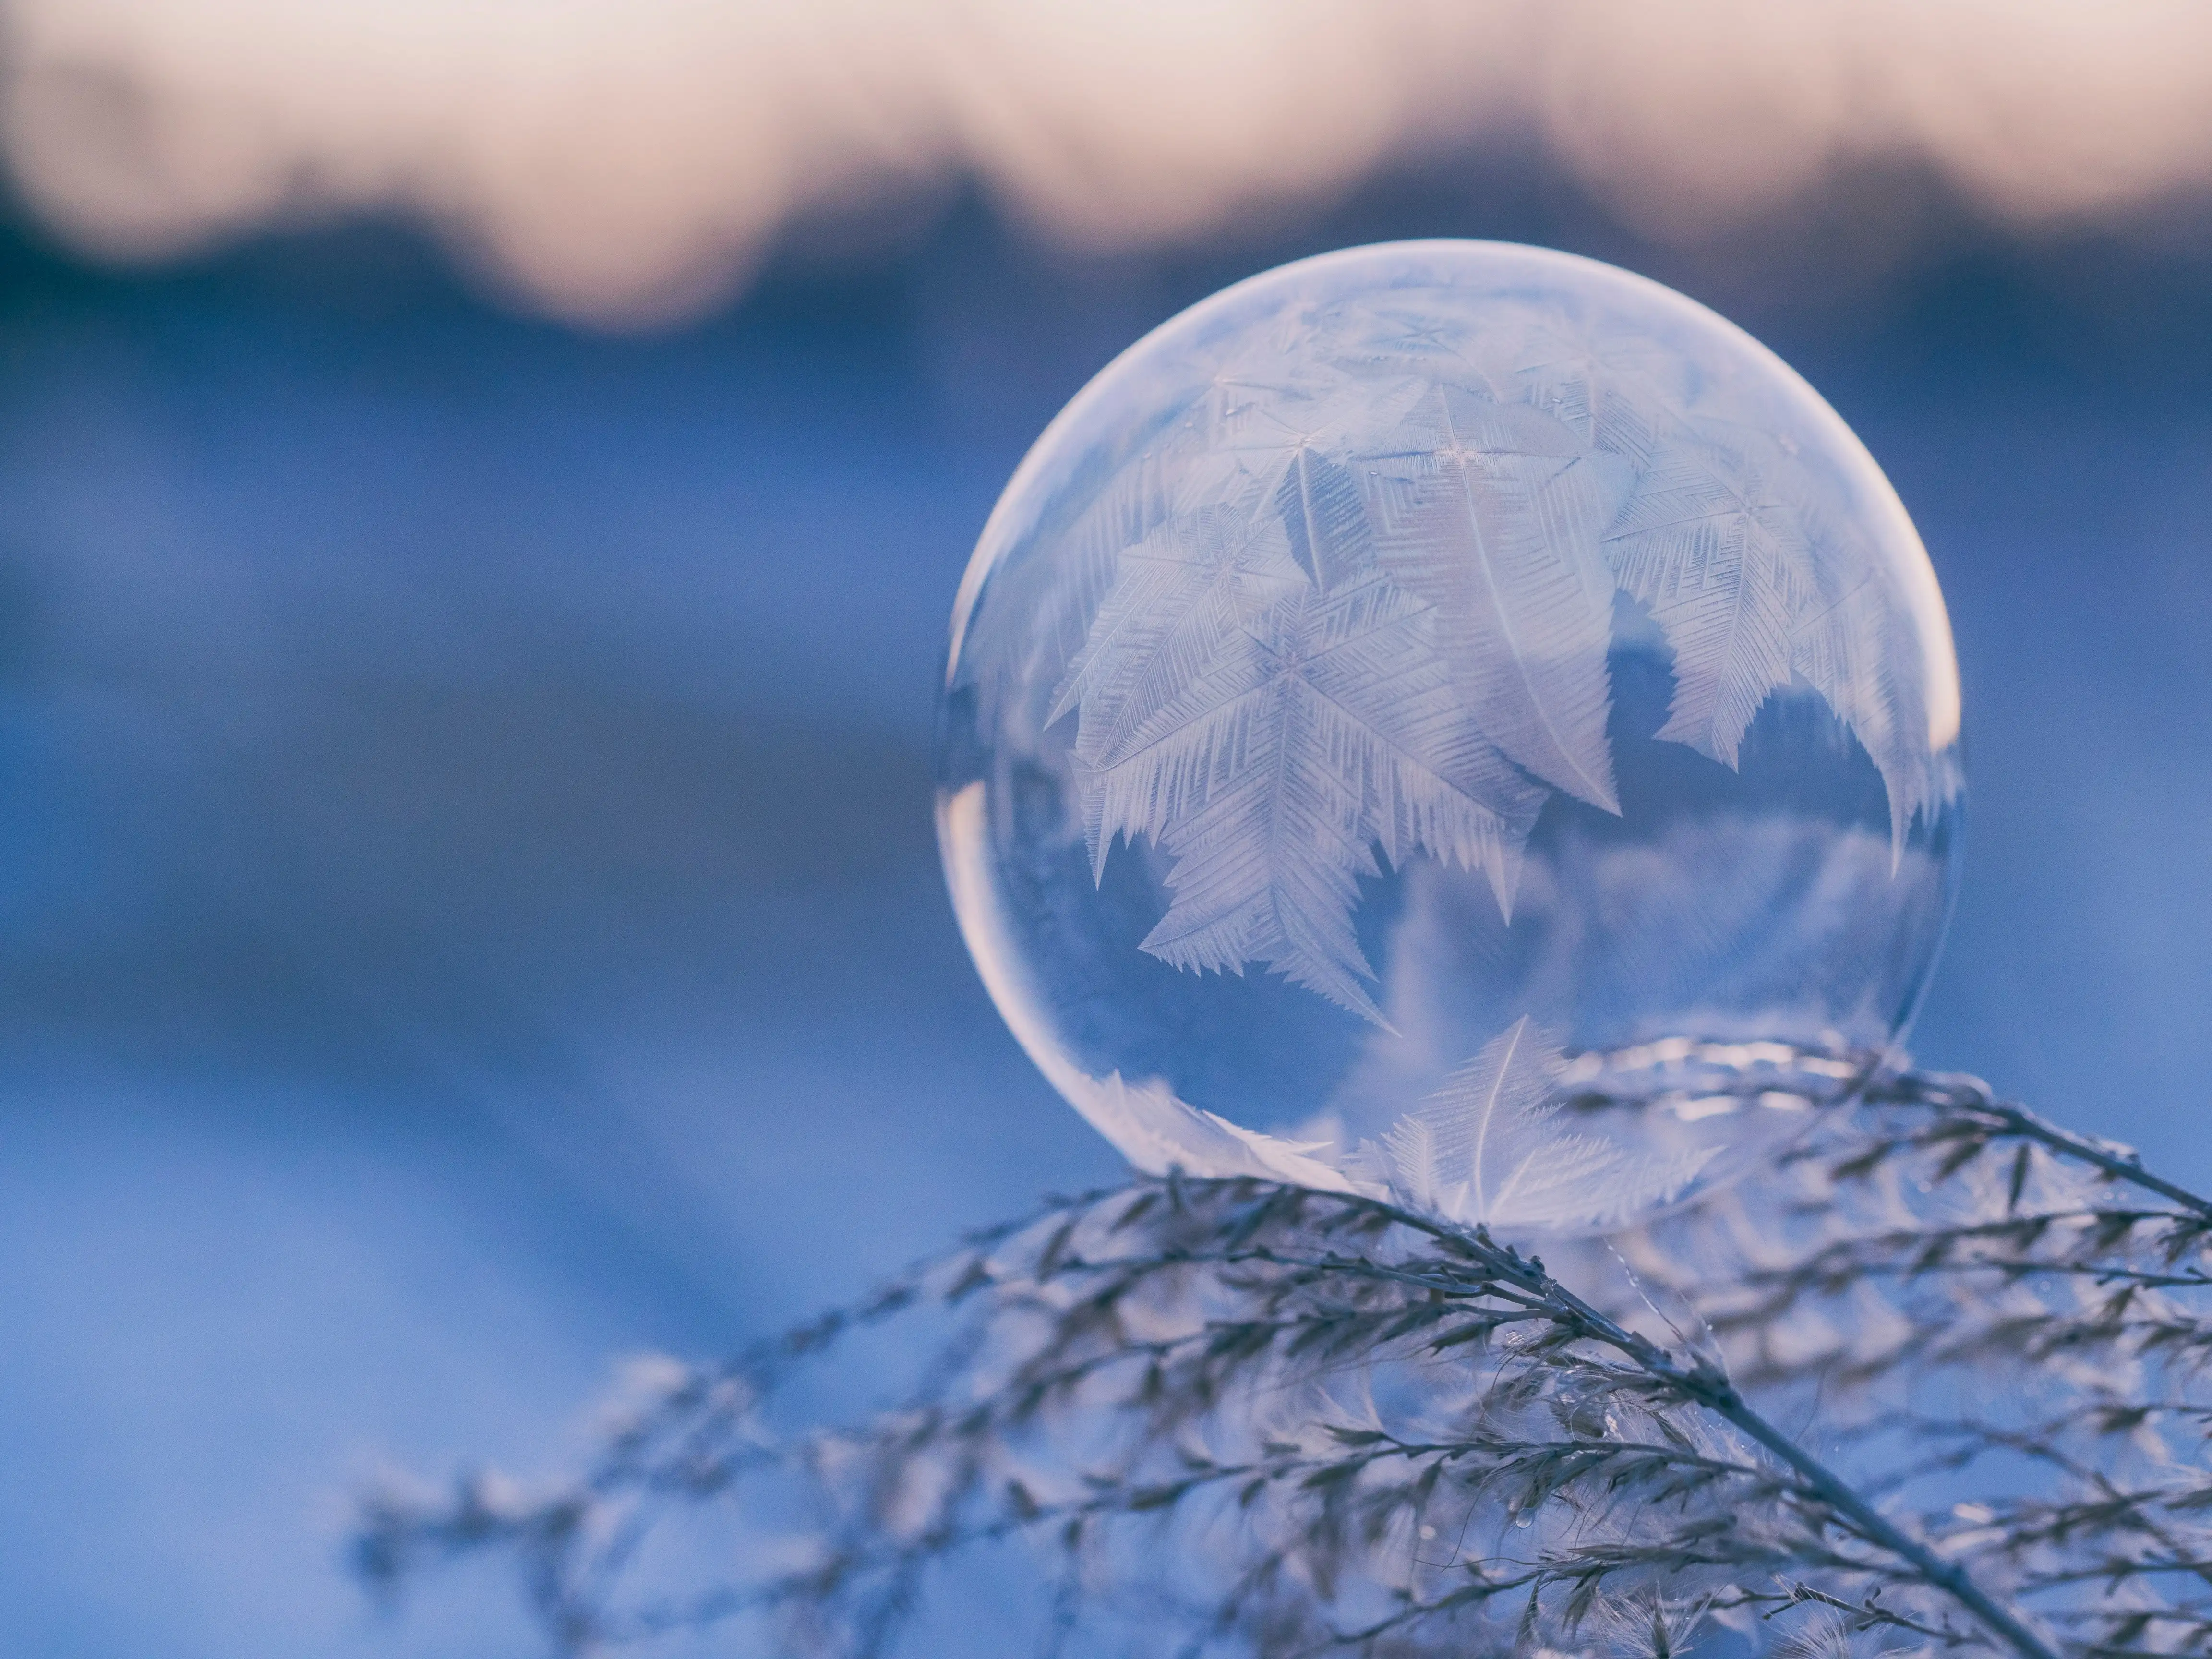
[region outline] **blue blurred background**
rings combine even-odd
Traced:
[[[1963,902],[1916,1047],[2201,1182],[2212,1182],[2212,571],[2203,526],[2212,469],[2212,63],[2188,9],[2118,7],[2093,39],[2055,10],[1929,7],[1949,26],[1791,35],[1722,3],[1683,8],[1713,50],[1637,38],[1630,9],[1588,4],[1480,39],[1416,5],[1164,13],[1042,7],[1011,46],[1011,8],[843,4],[779,34],[746,7],[387,7],[15,1],[0,126],[14,190],[0,228],[0,1623],[10,1651],[92,1656],[528,1652],[503,1587],[463,1578],[385,1620],[343,1574],[346,1495],[379,1469],[558,1466],[616,1358],[646,1348],[711,1355],[860,1287],[960,1228],[1114,1173],[1114,1158],[1029,1069],[969,972],[941,892],[929,827],[927,744],[945,614],[969,544],[1028,441],[1096,368],[1145,329],[1226,282],[1303,252],[1388,236],[1490,235],[1574,248],[1672,281],[1765,337],[1857,427],[1917,519],[1948,598],[1966,680],[1972,819]],[[1404,37],[1383,68],[1340,60],[1376,29]],[[854,59],[822,32],[888,22]]]

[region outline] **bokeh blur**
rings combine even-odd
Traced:
[[[1808,375],[1862,434],[1917,517],[1948,597],[1966,678],[1972,800],[1964,896],[1916,1047],[2201,1182],[2212,1181],[2212,13],[2194,3],[1568,3],[765,0],[3,0],[0,15],[0,894],[1,1628],[11,1652],[177,1658],[530,1652],[502,1585],[461,1577],[387,1617],[344,1576],[347,1494],[382,1468],[555,1467],[620,1355],[726,1350],[1038,1194],[1111,1177],[1114,1158],[1028,1067],[969,970],[939,884],[926,758],[945,618],[968,548],[1028,441],[1093,371],[1146,328],[1230,280],[1310,251],[1395,236],[1498,236],[1587,252],[1671,282],[1750,327]]]

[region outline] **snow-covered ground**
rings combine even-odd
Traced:
[[[1030,436],[1093,368],[1154,320],[1242,270],[1334,240],[1413,231],[1572,235],[1545,222],[1495,224],[1419,190],[1290,243],[1170,264],[1043,264],[969,214],[899,254],[780,275],[732,313],[678,335],[617,342],[511,320],[453,293],[423,255],[372,234],[313,239],[160,279],[92,278],[17,246],[0,262],[0,1297],[12,1317],[0,1354],[0,1623],[17,1651],[179,1658],[530,1650],[495,1586],[457,1582],[390,1624],[375,1618],[341,1570],[344,1493],[379,1467],[551,1466],[617,1358],[649,1346],[710,1353],[860,1286],[962,1226],[1112,1173],[1112,1157],[1028,1068],[973,980],[939,890],[927,807],[930,702],[951,590],[983,514]],[[2163,255],[1967,248],[1824,307],[1711,295],[1798,364],[1858,428],[1914,511],[1948,592],[1966,679],[1972,824],[1964,900],[1917,1046],[2200,1181],[2212,1180],[2202,1082],[2211,1072],[2211,579],[2199,505],[2212,480],[2212,343],[2203,269]]]

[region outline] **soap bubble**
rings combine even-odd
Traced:
[[[1030,451],[990,519],[957,596],[939,741],[939,836],[958,919],[986,983],[1015,1034],[1058,1089],[1140,1170],[1268,1177],[1372,1194],[1504,1231],[1604,1230],[1686,1198],[1752,1164],[1892,1055],[1921,998],[1948,914],[1960,832],[1960,695],[1947,615],[1923,546],[1885,477],[1838,416],[1781,361],[1727,321],[1660,285],[1589,260],[1511,245],[1438,241],[1357,248],[1285,266],[1218,294],[1150,334],[1096,377]]]

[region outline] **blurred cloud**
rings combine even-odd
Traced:
[[[1079,245],[1139,246],[1194,239],[1248,213],[1333,195],[1391,161],[1457,152],[1486,138],[1533,139],[1644,234],[1692,241],[1759,216],[1850,167],[1925,166],[1993,216],[2030,224],[2122,214],[2212,181],[2212,9],[2194,0],[0,0],[7,40],[0,141],[21,191],[60,234],[97,256],[155,259],[267,222],[366,210],[419,215],[527,303],[571,318],[629,325],[690,315],[726,295],[776,234],[795,222],[913,211],[969,177],[1042,233]]]

